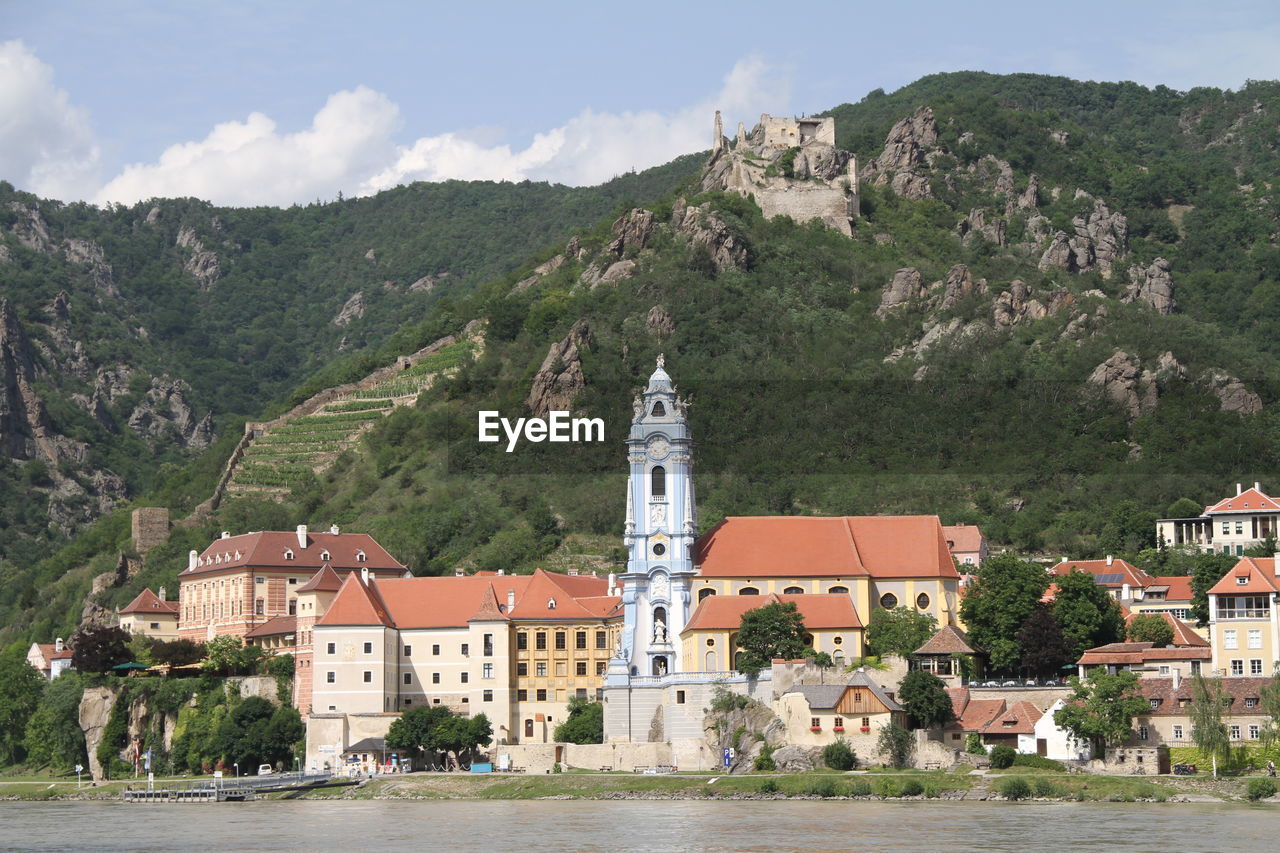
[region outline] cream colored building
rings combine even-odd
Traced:
[[[1208,553],[1218,553],[1242,556],[1248,548],[1261,544],[1268,539],[1280,536],[1280,502],[1261,491],[1260,483],[1255,482],[1250,490],[1243,488],[1243,484],[1237,484],[1235,496],[1226,498],[1206,508],[1203,514],[1197,517],[1174,519],[1161,519],[1156,522],[1157,540],[1166,547],[1189,547]]]
[[[161,586],[158,594],[146,588],[126,606],[118,610],[119,626],[135,636],[140,635],[163,641],[171,641],[179,638],[178,622],[179,602],[167,600],[165,588]]]
[[[1212,650],[1212,668],[1215,674],[1232,677],[1268,677],[1280,670],[1280,620],[1277,613],[1277,602],[1280,598],[1280,557],[1262,558],[1245,557],[1208,591],[1210,621],[1209,638]]]
[[[785,724],[787,744],[803,746],[824,746],[839,740],[846,740],[863,759],[879,753],[878,740],[882,728],[893,723],[906,727],[908,714],[891,693],[860,669],[840,683],[795,685],[773,702],[774,713]]]
[[[775,603],[794,603],[804,623],[806,645],[816,651],[828,653],[839,666],[863,655],[863,626],[847,594],[796,594],[780,595],[771,593],[765,596],[708,596],[701,601],[681,635],[683,658],[688,672],[718,672],[737,669],[737,657],[740,652],[737,639],[743,616],[749,611]]]

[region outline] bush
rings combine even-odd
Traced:
[[[1041,756],[1034,754],[1027,754],[1017,753],[1014,758],[1013,765],[1018,766],[1026,766],[1065,772],[1065,766],[1060,762]]]
[[[894,778],[884,777],[876,780],[874,787],[874,793],[881,797],[887,798],[900,796],[901,792],[898,782]]]
[[[975,732],[971,732],[966,737],[965,748],[965,752],[969,754],[980,755],[984,756],[987,755],[987,749],[982,743],[980,735]]]
[[[1247,785],[1247,796],[1249,800],[1255,801],[1272,796],[1277,792],[1277,788],[1276,783],[1271,779],[1266,777],[1252,778]]]
[[[777,781],[771,778],[762,781],[759,789],[761,793],[768,794],[778,793],[779,789]]]
[[[834,779],[828,778],[820,778],[811,782],[805,787],[804,792],[809,795],[825,798],[830,798],[838,795],[839,789]]]
[[[901,792],[903,796],[920,796],[924,791],[924,787],[920,781],[915,779],[908,779],[902,785]]]
[[[1012,747],[1005,745],[999,745],[992,748],[990,752],[991,767],[994,769],[1005,769],[1013,765],[1016,759],[1017,755],[1016,751]]]
[[[766,745],[760,755],[756,757],[753,763],[753,769],[757,771],[776,771],[776,764],[772,756],[773,749]]]
[[[871,784],[866,779],[856,779],[849,784],[849,796],[869,796],[872,792]]]
[[[842,739],[828,745],[823,749],[822,756],[823,762],[829,767],[836,770],[845,771],[853,769],[857,762],[855,751]]]
[[[1044,777],[1040,777],[1034,780],[1033,786],[1036,797],[1054,797],[1058,796],[1060,792],[1057,785],[1049,779]]]
[[[741,694],[734,693],[721,686],[715,686],[710,705],[712,711],[726,713],[735,710],[745,709],[750,703],[750,698]]]
[[[1003,797],[1009,800],[1020,800],[1025,799],[1031,795],[1031,789],[1026,780],[1021,777],[1009,777],[1001,780],[997,788],[998,793]]]

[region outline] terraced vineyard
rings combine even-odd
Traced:
[[[373,382],[361,383],[310,411],[286,416],[279,421],[261,425],[242,452],[225,490],[230,494],[280,496],[311,475],[325,470],[343,450],[354,444],[362,432],[399,405],[408,405],[439,376],[455,369],[477,349],[478,341],[461,340],[426,353],[403,369],[381,372],[387,375]]]

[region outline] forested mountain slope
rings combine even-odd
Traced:
[[[465,567],[520,569],[549,562],[608,565],[619,545],[631,397],[659,354],[691,407],[702,529],[728,514],[937,512],[948,522],[977,522],[997,544],[1058,554],[1133,553],[1151,544],[1153,519],[1181,496],[1207,503],[1239,478],[1274,482],[1278,464],[1277,263],[1280,84],[1254,82],[1240,92],[1147,90],[1131,84],[1093,84],[1046,77],[957,74],[932,76],[889,96],[878,93],[835,110],[839,142],[860,154],[862,211],[851,238],[816,224],[764,219],[752,200],[684,184],[678,191],[579,236],[451,303],[439,333],[487,318],[483,354],[380,423],[323,475],[297,485],[281,505],[230,500],[210,519],[148,555],[143,573],[100,599],[118,605],[145,583],[172,583],[188,548],[203,547],[216,532],[333,523],[370,532],[417,573]],[[46,633],[72,623],[89,579],[128,545],[125,523],[104,519],[69,549],[5,584],[0,603],[9,634]],[[477,410],[494,408],[511,418],[565,407],[605,419],[603,445],[522,444],[512,453],[476,441]]]

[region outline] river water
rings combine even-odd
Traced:
[[[1280,849],[1280,811],[1273,806],[1173,804],[919,802],[813,801],[376,801],[272,802],[187,805],[127,805],[109,802],[0,802],[0,850],[77,851],[446,851],[675,851],[1018,851],[1151,851],[1157,853],[1204,851],[1275,851]]]

